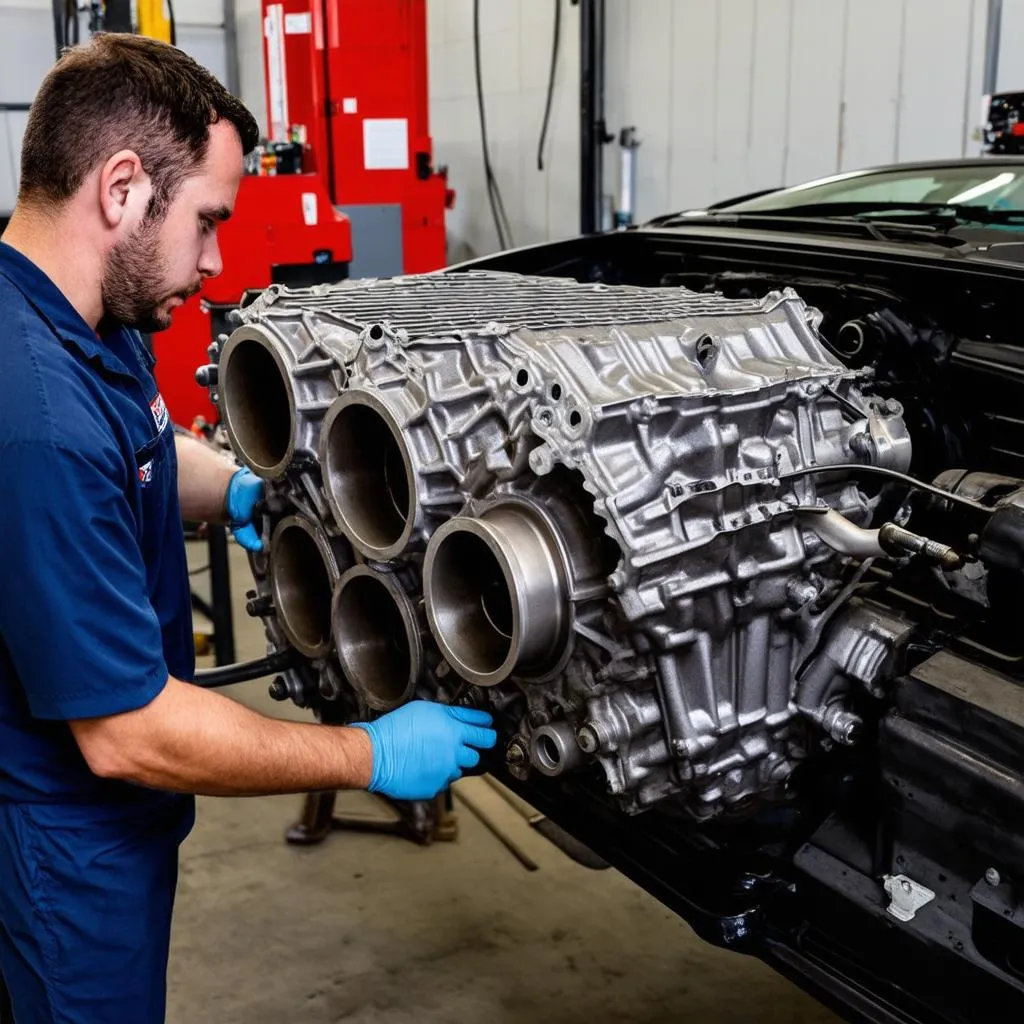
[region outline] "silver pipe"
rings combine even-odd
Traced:
[[[326,534],[316,524],[302,516],[293,515],[283,518],[273,532],[270,543],[269,570],[274,605],[281,628],[295,648],[311,659],[326,657],[331,651],[331,614],[332,592],[343,568]]]
[[[424,595],[429,626],[448,663],[459,676],[479,686],[495,686],[515,672],[539,670],[553,662],[569,616],[565,571],[556,543],[539,518],[520,506],[494,507],[479,518],[454,517],[436,531],[427,549],[424,565]]]
[[[275,479],[283,475],[294,454],[297,416],[296,402],[289,378],[290,360],[270,337],[254,330],[244,328],[235,332],[225,346],[218,367],[219,408],[231,446],[238,458],[257,474],[268,479]]]
[[[822,513],[816,512],[801,512],[797,514],[802,522],[815,532],[824,543],[843,554],[863,559],[878,557],[882,557],[886,554],[881,545],[879,538],[879,530],[866,530],[856,525],[834,510]]]
[[[1003,0],[988,0],[985,58],[983,81],[983,94],[989,96],[997,92],[1001,39],[1001,31],[1003,12]]]
[[[422,644],[419,625],[410,599],[390,574],[381,573],[362,564],[348,570],[341,578],[335,590],[331,611],[332,633],[339,661],[348,679],[374,710],[388,711],[410,699],[420,674],[422,659]]]
[[[913,533],[893,523],[884,523],[879,529],[867,530],[857,526],[835,511],[831,510],[824,513],[802,511],[797,514],[819,537],[822,541],[840,553],[862,559],[891,556],[921,555],[949,572],[963,566],[963,557],[950,547]]]
[[[327,500],[338,524],[355,547],[368,557],[384,562],[402,553],[413,531],[417,506],[416,478],[412,461],[403,433],[403,418],[379,395],[357,389],[344,392],[334,403],[325,417],[320,437],[320,458]]]
[[[224,37],[226,61],[226,88],[236,97],[241,97],[241,81],[238,39],[237,8],[237,0],[224,0]]]
[[[637,172],[637,151],[640,144],[636,137],[635,127],[622,128],[619,139],[620,155],[619,188],[618,209],[615,214],[616,227],[624,227],[632,224],[635,218],[636,206]]]

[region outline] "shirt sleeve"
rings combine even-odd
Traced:
[[[114,446],[95,446],[95,451],[42,441],[23,441],[0,447],[0,471],[4,476],[0,513],[0,560],[4,581],[0,589],[0,630],[34,717],[57,720],[100,717],[133,710],[148,704],[164,687],[168,674],[163,656],[160,624],[148,596],[146,570],[137,538],[135,520],[124,490],[125,466]]]

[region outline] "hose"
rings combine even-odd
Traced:
[[[473,36],[475,79],[485,180],[487,187],[488,197],[498,237],[499,247],[504,250],[514,246],[514,240],[497,179],[494,173],[490,158],[490,150],[487,131],[485,104],[482,77],[480,14],[480,0],[473,0]]]
[[[194,684],[203,688],[215,688],[253,680],[285,670],[293,666],[296,658],[295,652],[290,649],[272,654],[260,659],[196,671],[194,679]]]
[[[779,481],[786,481],[803,477],[842,472],[853,474],[862,473],[881,476],[904,483],[909,487],[972,510],[990,515],[994,512],[993,508],[969,498],[949,492],[905,474],[883,467],[856,463],[849,464],[826,465],[806,467],[779,475]]]
[[[559,51],[561,20],[561,0],[554,0],[554,18],[552,51],[551,55],[548,86],[544,113],[537,154],[537,169],[543,172],[543,152],[546,142],[554,93]]]

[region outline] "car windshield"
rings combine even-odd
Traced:
[[[994,211],[1024,211],[1024,164],[993,163],[983,165],[895,169],[883,171],[840,175],[799,185],[747,200],[723,205],[717,208],[731,213],[780,211],[800,207],[849,203],[864,204],[864,209],[874,202],[887,206],[897,203],[978,206]]]

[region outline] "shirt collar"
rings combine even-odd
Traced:
[[[61,342],[78,350],[85,359],[97,361],[110,371],[136,377],[121,356],[126,348],[134,354],[142,364],[151,369],[153,365],[152,357],[142,344],[132,338],[132,332],[119,325],[113,327],[102,336],[93,331],[50,278],[32,261],[8,244],[0,241],[0,271],[24,296]]]

